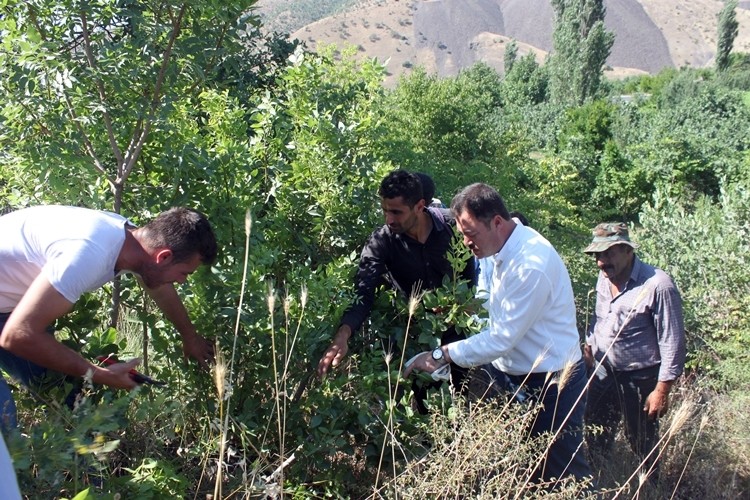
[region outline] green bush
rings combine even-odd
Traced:
[[[686,326],[694,367],[714,369],[721,375],[723,359],[737,358],[737,347],[745,347],[738,352],[746,351],[750,344],[748,316],[743,313],[747,308],[750,289],[750,272],[745,264],[750,256],[748,215],[750,211],[750,196],[744,182],[726,185],[717,203],[705,196],[691,203],[658,193],[651,204],[645,207],[641,217],[642,227],[635,232],[635,237],[642,245],[641,251],[645,260],[663,269],[673,277],[681,292],[684,304]],[[736,347],[728,353],[724,352],[727,343]],[[742,370],[747,376],[750,371]]]

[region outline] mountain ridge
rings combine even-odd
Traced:
[[[311,50],[323,45],[356,46],[360,57],[375,58],[387,65],[386,85],[393,85],[401,74],[407,73],[418,65],[440,76],[451,76],[481,60],[503,73],[504,47],[512,40],[516,40],[519,55],[534,53],[541,63],[552,48],[553,9],[549,0],[363,0],[350,5],[342,12],[322,18],[295,30],[290,36],[304,42]],[[717,17],[723,5],[722,0],[692,0],[688,3],[675,0],[605,0],[605,26],[616,36],[605,74],[613,78],[657,72],[668,67],[706,67],[712,65],[716,46]],[[734,45],[735,52],[750,52],[750,1],[744,0],[738,3],[737,14],[739,32]],[[260,0],[258,4],[261,14],[282,8],[290,0]]]

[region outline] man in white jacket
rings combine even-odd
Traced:
[[[582,449],[585,375],[576,320],[576,313],[571,282],[566,268],[557,252],[547,240],[534,230],[513,221],[498,191],[487,185],[478,183],[464,188],[453,200],[451,206],[465,243],[479,260],[478,296],[488,299],[484,305],[490,316],[484,331],[466,339],[451,343],[417,357],[404,373],[406,377],[414,370],[433,372],[451,361],[464,368],[491,362],[501,373],[507,386],[524,394],[526,402],[537,401],[543,405],[535,420],[532,435],[550,432],[557,435],[544,459],[535,472],[536,477],[544,480],[571,475],[579,479],[590,477],[590,470]]]

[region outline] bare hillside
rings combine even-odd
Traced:
[[[303,41],[312,49],[320,44],[355,45],[361,57],[376,58],[386,64],[389,75],[386,83],[392,85],[401,74],[418,65],[442,76],[452,75],[478,61],[483,61],[501,71],[505,46],[512,38],[517,41],[521,55],[533,51],[541,61],[552,48],[553,10],[548,0],[361,0],[341,13],[311,23],[293,32],[292,36]],[[605,0],[607,11],[605,21],[607,28],[615,33],[616,40],[607,64],[613,68],[607,73],[613,77],[639,73],[654,73],[664,68],[685,66],[702,67],[712,64],[716,45],[717,15],[723,4],[722,0]],[[740,29],[735,44],[735,51],[750,52],[750,1],[740,1],[737,13]],[[258,8],[279,11],[288,0],[259,0]]]

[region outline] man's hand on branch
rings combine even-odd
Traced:
[[[183,353],[186,358],[191,358],[197,361],[203,369],[208,369],[210,364],[214,363],[214,343],[196,333],[192,334],[182,334],[183,349]]]
[[[325,376],[331,367],[335,367],[339,365],[348,352],[348,340],[351,335],[351,328],[347,325],[341,325],[334,337],[333,341],[320,360],[317,371],[319,377]]]
[[[139,385],[131,376],[130,371],[140,364],[141,360],[136,358],[125,362],[119,362],[106,366],[93,366],[93,375],[92,380],[94,383],[106,385],[110,387],[129,390],[134,388]]]

